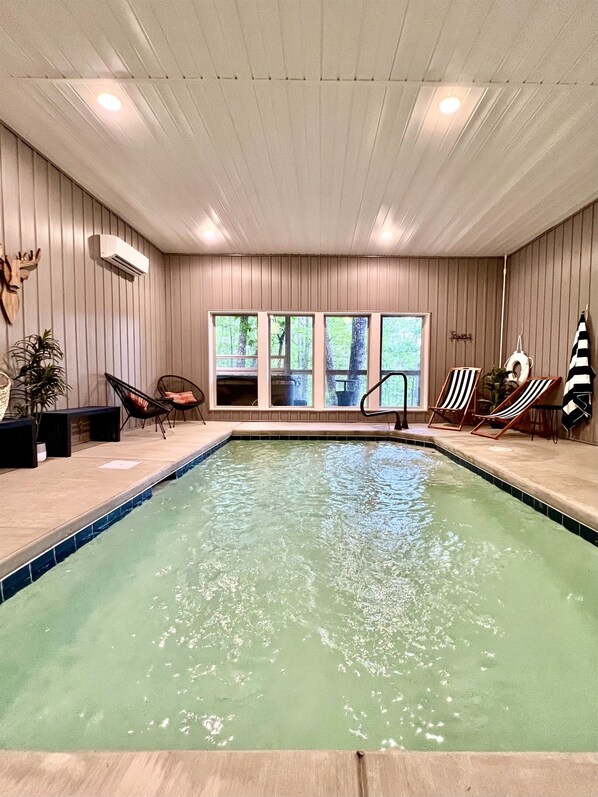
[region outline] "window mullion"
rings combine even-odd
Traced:
[[[381,313],[372,313],[370,316],[370,327],[368,360],[368,389],[370,389],[380,380],[381,364]],[[380,408],[380,390],[378,389],[368,397],[367,407],[372,410],[376,410]]]
[[[324,313],[315,313],[314,318],[313,341],[313,405],[314,409],[324,409],[325,403],[325,369],[326,365],[325,348],[325,338]]]
[[[258,362],[258,410],[269,410],[269,386],[270,382],[269,377],[269,314],[266,312],[258,312],[258,344],[257,348]]]

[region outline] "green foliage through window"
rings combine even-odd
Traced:
[[[270,405],[275,406],[313,406],[313,318],[309,316],[271,315],[270,320]]]
[[[382,316],[381,365],[381,377],[391,371],[404,371],[407,375],[407,403],[409,407],[418,407],[421,403],[421,365],[423,321],[422,316]],[[403,380],[399,378],[391,378],[381,387],[380,407],[398,407],[403,405]]]
[[[327,316],[325,320],[326,342],[326,406],[358,406],[361,397],[367,390],[368,326],[368,316]]]

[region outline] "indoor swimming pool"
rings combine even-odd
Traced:
[[[411,750],[595,750],[598,737],[596,654],[598,647],[598,549],[434,450],[387,442],[261,441],[233,441],[178,480],[164,484],[152,498],[0,607],[0,747],[18,749],[360,749],[401,748]]]

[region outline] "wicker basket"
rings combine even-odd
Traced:
[[[0,421],[2,421],[8,406],[11,386],[12,383],[8,375],[1,371],[0,372]]]

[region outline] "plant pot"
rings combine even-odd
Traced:
[[[355,406],[355,392],[350,390],[340,390],[336,391],[337,399],[337,406]]]
[[[37,443],[37,456],[38,464],[46,460],[47,456],[46,443]]]

